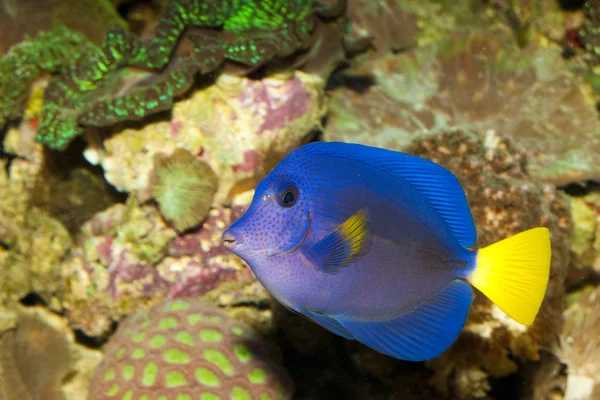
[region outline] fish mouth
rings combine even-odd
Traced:
[[[228,228],[222,233],[221,238],[222,244],[235,254],[237,254],[236,249],[239,249],[239,245],[244,244],[244,235],[237,226],[239,221],[244,218],[245,214],[239,220],[235,222]],[[272,198],[269,201],[262,204],[256,211],[259,212],[266,207],[272,202]],[[260,251],[266,248],[251,248],[244,251],[253,252]]]
[[[237,245],[243,242],[241,241],[239,237],[238,237],[232,234],[230,231],[226,230],[222,235],[221,239],[222,239],[224,246],[230,249],[232,249]]]
[[[255,253],[259,252],[263,253],[268,253],[272,250],[276,249],[285,239],[286,230],[284,229],[274,245],[268,247],[248,248],[244,249],[239,247],[244,243],[244,234],[236,229],[235,223],[224,231],[221,237],[222,244],[235,254],[241,257],[240,253]],[[312,225],[312,219],[310,209],[307,214],[305,229],[297,243],[290,247],[270,255],[270,257],[283,255],[295,251],[305,240]],[[268,200],[261,208],[265,207],[273,200]]]
[[[307,223],[301,238],[297,242],[297,243],[290,247],[279,252],[274,253],[269,257],[281,256],[292,252],[299,248],[304,242],[312,225],[312,221],[310,209],[307,214]],[[276,244],[271,248],[277,248],[280,243],[284,240],[285,231],[284,231]]]

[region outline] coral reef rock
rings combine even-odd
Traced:
[[[180,236],[165,224],[157,209],[152,206],[138,206],[132,197],[127,204],[118,204],[97,214],[83,225],[81,233],[76,240],[80,244],[72,250],[70,258],[61,264],[61,274],[64,282],[61,302],[73,327],[81,329],[90,336],[102,336],[109,332],[113,321],[118,321],[124,316],[166,298],[177,298],[202,295],[228,281],[244,282],[254,280],[249,268],[223,246],[220,237],[233,216],[230,209],[213,209],[206,220],[199,229]]]
[[[367,52],[366,57],[361,57],[362,61],[367,57],[372,58],[381,56],[391,50],[397,51],[407,48],[416,44],[417,29],[417,22],[415,17],[403,7],[405,2],[398,0],[371,1],[367,0],[353,0],[348,3],[347,15],[352,29],[345,40],[350,41],[360,41],[369,38],[369,44],[373,51]]]
[[[60,265],[67,256],[73,244],[70,233],[77,231],[84,220],[116,202],[115,195],[110,193],[110,186],[100,178],[84,168],[60,168],[52,157],[34,140],[35,132],[28,120],[7,129],[2,145],[4,153],[13,157],[0,158],[0,189],[2,196],[0,203],[0,305],[7,299],[19,299],[31,292],[35,292],[50,304],[56,304],[58,292],[62,291]]]
[[[158,152],[169,155],[179,148],[186,150],[208,164],[219,178],[219,186],[214,199],[214,205],[227,204],[234,195],[253,188],[257,183],[281,158],[304,141],[312,129],[320,125],[320,119],[325,114],[324,80],[299,72],[287,78],[271,77],[261,80],[221,75],[213,86],[194,92],[191,97],[175,104],[170,120],[151,123],[139,129],[129,128],[115,134],[100,144],[91,146],[84,152],[87,160],[104,168],[106,179],[120,190],[136,193],[140,201],[147,200],[151,195],[149,179],[153,168],[153,156]]]
[[[565,325],[561,337],[559,354],[562,361],[566,363],[568,368],[568,376],[565,400],[591,400],[600,398],[600,347],[600,338],[595,330],[600,327],[600,288],[594,288],[588,287],[577,293],[570,295],[576,298],[575,302],[564,312]]]
[[[483,397],[489,386],[488,377],[504,377],[518,370],[517,362],[525,363],[538,360],[540,351],[551,346],[561,329],[561,315],[564,309],[564,285],[570,261],[569,240],[571,233],[571,224],[566,198],[551,185],[536,182],[527,172],[527,162],[524,152],[516,149],[509,139],[490,136],[484,141],[476,135],[453,131],[415,141],[405,149],[409,153],[427,158],[447,168],[458,178],[466,193],[478,232],[477,247],[483,247],[520,232],[538,226],[546,226],[550,230],[552,245],[552,260],[550,278],[544,302],[534,323],[528,327],[515,322],[480,293],[476,293],[465,329],[455,344],[439,358],[425,364],[436,372],[431,382],[442,392],[447,392],[450,386],[456,388],[456,396],[463,398],[473,395]]]
[[[15,157],[9,164],[7,160],[0,158],[0,190],[2,194],[0,202],[0,305],[9,299],[17,300],[34,291],[49,301],[59,288],[59,276],[57,267],[66,255],[72,244],[72,240],[66,228],[45,210],[31,205],[36,196],[35,189],[36,182],[43,176],[42,164]]]
[[[201,299],[188,298],[161,303],[128,317],[120,326],[105,348],[105,356],[90,385],[91,400],[118,398],[159,398],[167,400],[200,399],[291,399],[293,387],[291,381],[280,364],[280,358],[277,348],[261,338],[248,326],[229,317],[213,305]]]
[[[573,279],[581,279],[586,277],[586,271],[580,271],[583,269],[592,269],[596,274],[600,274],[600,194],[593,192],[583,196],[570,198],[570,207],[574,225],[573,234],[571,241],[571,250],[575,256],[574,265],[578,271],[573,271]]]
[[[548,350],[540,352],[540,359],[536,362],[525,366],[521,370],[519,375],[522,377],[524,382],[521,388],[519,398],[535,400],[560,400],[564,399],[567,378],[565,372],[565,366],[557,356]]]
[[[529,158],[528,171],[535,178],[558,185],[590,179],[600,179],[600,124],[593,101],[581,79],[570,73],[559,47],[547,47],[532,44],[524,49],[518,49],[510,36],[475,31],[466,33],[453,33],[429,45],[399,54],[391,54],[374,62],[372,74],[376,83],[363,93],[342,87],[336,90],[331,101],[331,110],[325,135],[326,140],[355,142],[398,150],[402,150],[413,138],[454,128],[476,131],[484,136],[489,130],[513,139],[515,143],[527,149]]]
[[[73,165],[73,160],[56,153],[52,154],[43,150],[43,146],[35,141],[35,121],[39,114],[39,108],[35,108],[36,100],[31,99],[25,113],[32,118],[27,118],[7,129],[3,144],[4,151],[9,155],[15,157],[24,165],[29,165],[32,175],[28,176],[27,199],[24,203],[37,207],[47,212],[59,221],[72,233],[76,232],[83,223],[97,212],[101,211],[119,201],[116,191],[99,175],[94,173],[80,162]]]

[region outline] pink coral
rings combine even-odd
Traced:
[[[241,108],[252,110],[254,116],[262,121],[257,130],[257,134],[260,135],[266,131],[283,128],[289,123],[305,115],[310,109],[312,102],[312,96],[303,83],[298,77],[294,77],[286,81],[250,81],[246,89],[240,94],[239,99]]]
[[[117,320],[135,310],[163,299],[202,295],[226,282],[245,282],[254,280],[249,268],[223,246],[220,239],[222,232],[230,223],[232,218],[238,218],[241,214],[239,207],[234,210],[219,208],[211,210],[208,217],[198,230],[179,236],[164,223],[155,207],[130,204],[126,205],[120,204],[101,212],[84,224],[79,240],[80,246],[73,250],[71,259],[64,264],[62,273],[65,280],[65,292],[62,301],[73,326],[80,328],[92,336],[102,335],[110,329],[111,321]]]

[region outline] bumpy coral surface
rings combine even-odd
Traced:
[[[58,288],[57,266],[65,256],[72,243],[70,236],[66,228],[45,210],[30,205],[35,195],[32,191],[42,168],[40,164],[17,158],[12,161],[8,167],[6,160],[0,159],[0,224],[0,304],[9,299],[19,299],[34,290],[49,301]]]
[[[248,267],[232,254],[222,245],[220,235],[232,219],[230,209],[213,209],[199,230],[180,236],[164,222],[157,209],[149,205],[141,207],[131,200],[127,205],[118,204],[96,215],[84,224],[78,240],[79,246],[73,249],[70,258],[61,265],[61,274],[64,284],[61,302],[72,325],[92,336],[100,336],[109,332],[113,320],[118,320],[140,308],[153,304],[165,298],[176,298],[201,295],[227,281],[244,281],[253,279]]]
[[[52,148],[63,149],[75,137],[83,133],[83,126],[108,126],[127,120],[136,120],[172,108],[174,97],[185,93],[191,86],[197,73],[213,72],[226,60],[250,66],[254,68],[274,58],[289,56],[301,49],[307,49],[318,15],[327,17],[341,14],[344,8],[344,1],[314,1],[280,0],[276,1],[246,0],[239,2],[180,1],[169,1],[152,40],[142,40],[124,29],[116,29],[108,33],[100,49],[74,69],[54,79],[46,90],[37,139]],[[133,71],[124,67],[140,67],[154,72]],[[185,39],[186,45],[178,46],[181,40]]]
[[[248,326],[229,317],[213,305],[201,299],[188,298],[161,303],[130,316],[120,326],[105,348],[105,356],[90,385],[91,400],[108,399],[148,399],[183,400],[200,399],[207,400],[230,399],[248,400],[291,399],[292,385],[287,374],[279,365],[279,356],[272,344],[262,339]]]
[[[60,265],[67,255],[73,243],[70,233],[76,231],[85,220],[116,201],[115,196],[111,194],[107,183],[87,170],[80,168],[60,168],[56,159],[43,149],[42,145],[34,141],[35,132],[29,120],[8,129],[2,143],[3,153],[13,158],[0,158],[0,233],[0,305],[7,299],[18,299],[31,292],[35,292],[51,304],[61,289]]]
[[[449,34],[446,38],[408,52],[390,55],[379,60],[373,65],[373,75],[377,83],[362,94],[348,89],[339,89],[334,93],[331,106],[332,110],[326,133],[326,139],[356,142],[400,150],[411,140],[429,132],[438,132],[453,128],[473,130],[482,134],[489,130],[514,139],[515,143],[527,149],[529,156],[529,170],[532,176],[559,185],[590,179],[600,179],[600,125],[594,105],[581,80],[569,72],[558,48],[532,45],[522,50],[516,47],[512,37],[500,34],[470,32]]]
[[[568,378],[565,399],[590,400],[600,398],[600,350],[600,339],[596,331],[600,326],[600,288],[594,288],[590,287],[570,296],[574,301],[564,313],[565,325],[561,338],[559,354],[568,367]]]
[[[324,97],[324,80],[299,72],[286,78],[271,77],[259,80],[222,75],[213,86],[195,91],[191,97],[175,104],[170,121],[161,121],[148,124],[139,129],[129,128],[117,133],[100,144],[90,146],[84,154],[91,163],[102,165],[107,180],[120,190],[136,193],[142,202],[150,197],[149,178],[153,168],[153,156],[158,153],[169,155],[179,148],[186,150],[208,164],[219,178],[219,187],[214,199],[214,205],[228,204],[234,195],[250,189],[285,155],[304,141],[312,129],[318,126],[325,112]]]
[[[590,268],[600,274],[600,194],[591,192],[593,193],[578,197],[574,197],[570,199],[570,205],[574,226],[573,235],[571,241],[571,249],[575,256],[575,261],[574,265],[580,268]]]

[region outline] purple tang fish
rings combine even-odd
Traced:
[[[443,353],[456,339],[464,326],[472,300],[474,286],[520,324],[530,325],[534,320],[543,300],[548,282],[551,253],[548,229],[542,227],[531,229],[481,249],[471,249],[476,243],[476,230],[465,194],[456,177],[444,168],[428,160],[398,152],[355,144],[330,142],[308,144],[291,152],[257,186],[253,200],[247,212],[223,233],[223,240],[230,250],[247,262],[260,282],[280,303],[342,337],[359,341],[380,352],[399,359],[417,361],[431,359]]]

